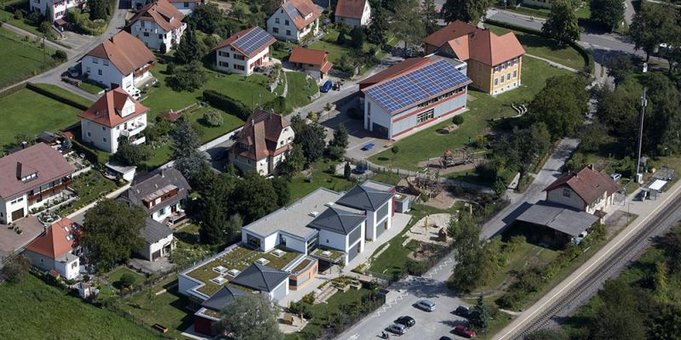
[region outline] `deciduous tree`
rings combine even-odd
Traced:
[[[261,294],[255,295],[250,294],[237,297],[227,304],[221,314],[221,320],[214,325],[215,329],[218,334],[229,334],[231,338],[238,340],[258,340],[262,339],[277,340],[282,340],[284,337],[279,328],[277,323],[278,309],[265,295]]]
[[[611,31],[612,31],[621,25],[624,19],[624,11],[625,13],[624,5],[622,0],[591,0],[590,2],[591,20],[601,24],[606,27]]]
[[[447,0],[442,7],[442,13],[446,22],[451,22],[459,20],[476,24],[483,18],[487,10],[491,5],[491,0]]]
[[[437,22],[440,16],[437,10],[434,0],[424,0],[422,4],[421,11],[424,23],[425,33],[430,34],[438,30],[439,27]]]
[[[135,145],[131,143],[127,137],[121,136],[118,141],[119,143],[117,152],[111,158],[125,165],[132,166],[140,166],[151,157],[151,153],[147,146],[143,144],[139,145]]]
[[[562,45],[579,40],[579,36],[581,31],[575,11],[575,6],[573,1],[567,0],[557,0],[552,2],[550,15],[542,27],[542,32],[543,32],[557,41],[559,45]]]
[[[294,146],[290,153],[286,159],[281,165],[281,171],[282,175],[289,177],[293,176],[303,170],[306,161],[303,152],[302,147],[295,145]]]
[[[588,102],[589,96],[585,89],[586,83],[584,79],[576,75],[567,75],[563,76],[559,76],[548,79],[544,88],[536,96],[530,104],[527,119],[533,123],[544,122],[548,128],[553,140],[574,134],[576,128],[582,124],[585,115],[588,111]]]
[[[273,211],[277,208],[277,194],[274,189],[271,182],[263,177],[254,172],[247,172],[242,180],[238,181],[232,195],[232,201],[236,210],[243,218],[245,223],[249,223]]]
[[[646,62],[655,50],[659,48],[659,44],[664,43],[670,43],[675,37],[678,30],[678,12],[665,5],[655,3],[643,2],[640,9],[635,15],[629,28],[629,34],[634,42],[636,48],[646,52]]]
[[[420,44],[421,40],[425,35],[425,30],[421,16],[420,9],[420,5],[418,0],[402,0],[397,3],[394,14],[393,14],[391,31],[395,34],[396,37],[403,41],[405,50],[410,45],[415,45]]]

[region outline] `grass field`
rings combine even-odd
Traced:
[[[52,93],[73,101],[82,105],[89,107],[93,102],[85,98],[68,91],[58,86],[50,84],[39,84],[33,83],[32,85],[39,88],[46,90]]]
[[[3,283],[0,287],[0,305],[3,311],[3,316],[0,320],[0,338],[5,339],[151,339],[158,338],[155,334],[109,311],[97,308],[44,283],[39,278],[29,275],[21,283],[15,284]]]
[[[31,42],[25,41],[18,35],[5,29],[0,28],[0,57],[0,61],[3,66],[0,70],[0,88],[16,83],[55,65],[56,64],[51,56],[55,51],[48,48],[44,52],[38,45]],[[42,62],[44,58],[46,63]]]
[[[518,39],[525,49],[527,53],[533,55],[547,59],[575,69],[580,71],[585,65],[583,59],[577,50],[569,46],[565,47],[559,47],[551,40],[542,36],[517,31],[513,31]],[[493,32],[499,34],[504,34],[512,30],[488,24],[484,25]],[[525,57],[524,60],[526,60],[530,57]]]
[[[0,146],[5,146],[15,141],[15,137],[21,133],[31,136],[35,136],[44,131],[56,131],[79,121],[77,115],[80,110],[47,97],[39,94],[28,89],[21,89],[13,94],[0,98],[0,123]]]
[[[304,196],[321,187],[325,187],[332,190],[339,191],[343,191],[347,190],[353,186],[354,182],[349,181],[341,176],[332,175],[327,172],[329,166],[337,163],[326,160],[321,160],[311,165],[312,173],[310,180],[308,181],[306,177],[302,175],[297,176],[292,178],[289,185],[290,196],[290,203]]]
[[[412,170],[419,170],[417,162],[440,156],[445,150],[459,148],[482,135],[489,125],[489,120],[500,117],[507,117],[516,114],[509,104],[527,104],[544,87],[546,80],[550,77],[569,73],[566,71],[553,67],[542,61],[529,58],[525,58],[523,64],[522,80],[523,85],[519,88],[494,97],[487,94],[469,88],[468,111],[462,114],[464,122],[458,130],[451,134],[445,135],[438,134],[436,131],[451,124],[450,120],[444,121],[395,143],[399,148],[399,153],[393,154],[390,150],[386,150],[370,158],[371,161],[377,164]]]

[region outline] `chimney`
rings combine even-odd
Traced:
[[[588,168],[591,170],[594,170],[594,166],[593,163],[589,163],[591,164],[588,164]]]
[[[23,179],[22,178],[21,173],[22,175],[22,168],[23,166],[21,162],[17,162],[16,171],[16,178],[19,180]]]
[[[165,169],[161,169],[160,174],[161,178],[164,178],[165,176]]]

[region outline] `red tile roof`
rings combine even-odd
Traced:
[[[26,246],[26,250],[48,257],[52,259],[56,259],[71,251],[73,248],[75,234],[74,222],[67,218],[64,218],[53,224],[44,232]]]
[[[139,20],[153,22],[167,32],[180,28],[182,25],[182,21],[185,15],[181,12],[167,0],[157,0],[148,4],[138,11],[130,21],[131,25]]]
[[[257,26],[255,26],[250,28],[239,31],[217,45],[214,49],[215,50],[223,48],[229,46],[240,52],[242,54],[249,58],[253,57],[267,48],[276,42],[276,39],[268,33],[264,32],[272,38],[264,42],[259,46],[253,49],[250,55],[236,46],[238,41],[242,39],[247,39],[251,34],[255,34],[257,30],[258,31],[264,31],[263,29]]]
[[[13,198],[18,195],[26,193],[38,187],[72,174],[76,170],[60,153],[44,143],[37,144],[0,158],[0,197],[7,199]],[[28,174],[27,169],[31,169],[38,176],[34,179],[26,180],[22,181],[21,178]]]
[[[289,58],[289,62],[303,64],[308,64],[317,66],[322,72],[325,67],[328,71],[332,65],[327,58],[328,52],[321,50],[304,48],[300,47],[297,47],[293,49]]]
[[[236,153],[247,158],[257,160],[282,152],[281,148],[278,148],[277,142],[283,129],[290,126],[289,121],[282,116],[275,113],[261,110],[256,110],[246,121],[245,125],[239,133],[235,149]],[[284,151],[290,149],[290,143],[284,146]]]
[[[546,188],[545,191],[549,191],[566,186],[571,189],[589,205],[595,201],[606,192],[608,196],[612,194],[618,190],[618,185],[607,175],[601,172],[594,170],[587,166],[576,172],[569,173],[560,177]]]
[[[121,88],[108,91],[101,97],[89,108],[81,113],[79,117],[86,119],[107,127],[112,128],[132,119],[149,111],[149,109],[141,104]],[[127,102],[133,103],[135,109],[133,113],[129,114],[124,117],[122,115],[122,111]]]
[[[524,55],[525,51],[513,32],[510,32],[500,36],[488,30],[479,28],[473,25],[459,21],[455,21],[424,39],[424,43],[439,48],[445,45],[449,45],[458,58],[464,61],[471,59],[487,65],[494,66],[514,58]]]
[[[310,0],[283,0],[281,7],[289,16],[298,30],[302,29],[320,17],[321,13],[320,9]]]
[[[137,38],[124,31],[121,31],[109,39],[103,42],[86,54],[86,55],[108,60],[124,75],[128,75],[134,71],[156,61],[154,54]]]
[[[337,17],[344,17],[357,19],[361,19],[363,14],[366,3],[369,0],[338,0],[335,11],[334,15]]]

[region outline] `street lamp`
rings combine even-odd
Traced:
[[[646,96],[647,92],[647,88],[644,84],[643,93],[641,100],[640,127],[639,132],[638,149],[637,162],[636,175],[636,179],[637,183],[642,183],[643,178],[640,167],[641,165],[642,140],[643,134],[643,128],[645,111],[647,104],[647,100]],[[643,63],[643,73],[646,73],[648,67],[647,63]]]

